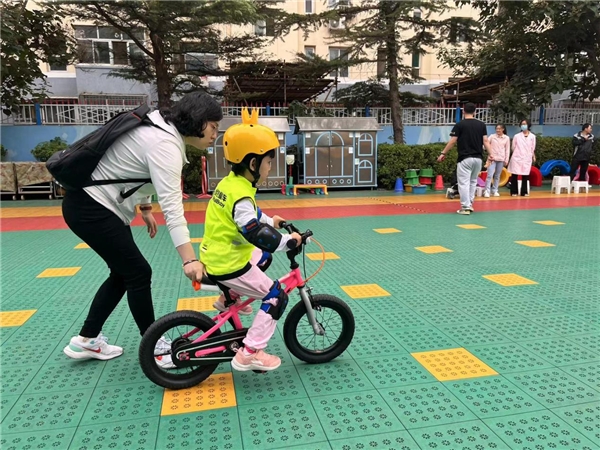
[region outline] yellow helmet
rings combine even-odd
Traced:
[[[253,109],[251,116],[247,108],[242,108],[242,123],[233,125],[227,129],[223,137],[224,155],[227,161],[236,164],[240,164],[248,154],[252,154],[263,155],[279,146],[279,141],[274,131],[267,127],[258,123],[258,109]]]

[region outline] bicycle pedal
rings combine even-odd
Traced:
[[[254,370],[253,371],[254,373],[261,374],[266,374],[267,372],[268,371]]]

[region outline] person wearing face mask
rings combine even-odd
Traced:
[[[528,189],[528,184],[532,163],[536,162],[535,150],[536,148],[536,136],[530,131],[531,125],[529,119],[523,119],[520,123],[521,132],[517,133],[513,138],[512,147],[512,156],[508,165],[507,170],[511,173],[510,184],[511,196],[518,196],[518,176],[520,175],[522,180],[521,189],[521,196],[529,196]]]
[[[592,125],[586,122],[582,127],[582,131],[574,135],[572,140],[574,148],[574,153],[572,162],[570,176],[572,182],[575,177],[579,167],[579,174],[578,181],[586,181],[587,172],[594,144],[594,136],[592,133]]]
[[[96,293],[82,328],[64,349],[64,353],[71,358],[108,360],[119,356],[124,352],[121,347],[108,344],[108,339],[102,333],[103,326],[126,292],[130,310],[141,335],[155,320],[151,290],[152,269],[134,241],[130,225],[140,209],[150,237],[154,238],[157,232],[157,224],[152,214],[151,196],[156,193],[173,244],[180,256],[184,273],[190,280],[202,280],[203,267],[196,257],[184,215],[181,179],[183,165],[188,163],[185,152],[186,144],[202,149],[211,146],[217,136],[218,123],[222,118],[222,108],[208,93],[194,92],[185,96],[171,107],[151,112],[148,117],[152,124],[137,127],[121,135],[105,153],[92,174],[92,180],[121,180],[150,179],[151,183],[125,183],[93,186],[66,192],[62,206],[63,217],[71,230],[104,260],[111,272]],[[124,200],[120,194],[122,190],[133,190],[137,187],[135,193]],[[170,348],[170,343],[164,339],[160,344]],[[157,349],[157,355],[165,349]]]
[[[498,189],[500,176],[504,165],[508,164],[510,153],[510,139],[506,134],[506,127],[499,123],[496,127],[496,133],[489,138],[489,142],[491,147],[491,152],[488,156],[487,165],[487,171],[486,186],[484,194],[484,197],[490,197],[490,191],[493,178],[493,190],[492,195],[496,197],[500,196]]]

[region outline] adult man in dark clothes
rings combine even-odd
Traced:
[[[461,209],[456,212],[459,214],[468,215],[474,212],[473,205],[477,183],[477,177],[481,170],[483,159],[483,145],[490,154],[491,148],[488,139],[486,125],[481,121],[474,118],[476,108],[473,103],[467,103],[464,107],[464,119],[455,125],[450,133],[451,137],[441,154],[436,161],[442,162],[449,150],[457,143],[458,148],[457,169],[458,188],[461,202]]]
[[[586,181],[587,171],[591,157],[594,143],[594,136],[592,133],[592,125],[586,122],[582,127],[582,131],[575,134],[572,141],[574,148],[574,154],[571,166],[571,170],[570,177],[572,182],[575,177],[578,168],[580,169],[579,174],[578,181]]]

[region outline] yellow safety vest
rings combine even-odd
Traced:
[[[233,210],[236,203],[242,199],[248,198],[253,204],[256,211],[255,195],[256,190],[246,178],[230,172],[217,186],[210,201],[206,212],[204,236],[200,248],[200,260],[205,266],[208,274],[218,276],[233,273],[245,267],[250,260],[255,246],[249,243],[243,236],[233,218]]]

